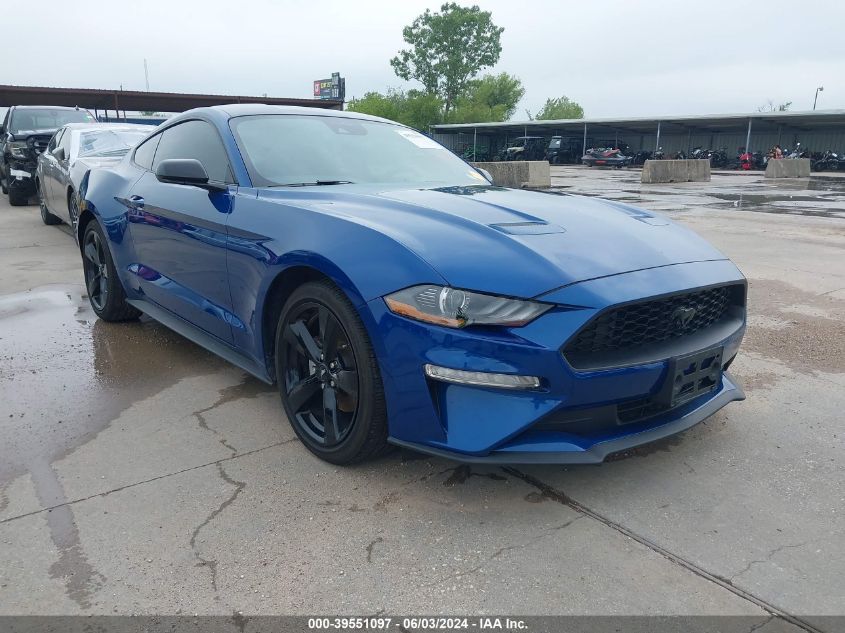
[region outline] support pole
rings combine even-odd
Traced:
[[[687,151],[687,155],[688,157],[691,151],[691,128],[689,128],[688,131],[688,142]]]
[[[753,119],[749,118],[747,132],[747,136],[745,150],[746,153],[750,153],[750,142],[752,126],[752,120]]]
[[[587,124],[585,121],[584,125],[583,142],[582,152],[582,156],[586,154],[587,131]]]
[[[656,141],[655,152],[659,151],[660,145],[660,141],[661,123],[659,120],[658,123],[656,137]]]
[[[476,158],[477,136],[477,128],[474,128],[473,145],[473,161],[476,162]]]

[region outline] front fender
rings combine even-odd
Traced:
[[[332,280],[347,296],[360,313],[368,330],[373,331],[372,317],[368,313],[367,302],[399,289],[421,283],[446,284],[445,280],[428,264],[407,248],[383,233],[342,216],[256,198],[253,190],[241,188],[236,196],[229,222],[227,257],[233,312],[244,325],[234,333],[236,346],[249,352],[257,361],[264,362],[263,314],[270,290],[275,280],[293,267],[305,267],[316,271]]]

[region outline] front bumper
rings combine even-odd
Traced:
[[[392,444],[435,456],[444,457],[467,463],[494,464],[594,464],[603,462],[609,455],[657,441],[684,431],[708,418],[730,402],[744,400],[746,394],[727,372],[723,376],[722,384],[715,394],[701,398],[702,402],[679,408],[684,411],[673,411],[661,418],[653,419],[635,429],[629,429],[622,435],[598,441],[588,446],[577,443],[563,433],[530,432],[499,450],[495,450],[483,455],[464,454],[391,438]]]
[[[35,179],[38,164],[34,161],[26,161],[13,159],[8,162],[6,178],[9,188],[27,195],[32,195],[36,192]]]
[[[608,454],[647,443],[690,428],[733,400],[745,398],[740,388],[726,372],[714,390],[672,409],[656,411],[622,421],[614,412],[660,393],[670,369],[669,357],[623,367],[583,370],[572,369],[560,350],[565,341],[604,307],[652,296],[721,283],[744,283],[744,278],[732,263],[723,260],[668,266],[575,284],[542,298],[560,306],[525,327],[512,329],[476,328],[457,330],[420,323],[392,314],[380,298],[368,303],[376,331],[373,340],[381,370],[388,408],[390,442],[424,452],[470,462],[515,463],[600,463]],[[423,368],[427,364],[470,371],[537,376],[543,380],[540,389],[519,391],[440,382],[426,377]],[[729,361],[737,353],[745,328],[744,319],[730,332],[719,331],[719,340],[708,341],[706,347],[723,346],[723,361]],[[603,418],[568,426],[572,412],[603,412]],[[567,310],[566,306],[590,306]]]

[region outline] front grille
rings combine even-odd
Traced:
[[[587,324],[564,348],[564,355],[575,355],[580,357],[584,355],[625,350],[690,335],[711,326],[724,317],[730,308],[733,286],[722,286],[653,300],[648,300],[611,309],[600,314]]]

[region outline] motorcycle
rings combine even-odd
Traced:
[[[708,150],[707,155],[711,163],[711,167],[720,168],[727,167],[729,160],[727,154],[726,148],[722,148],[718,150]]]
[[[632,165],[643,165],[647,159],[648,160],[652,158],[652,152],[644,150],[640,150],[633,155],[632,160]]]
[[[785,158],[793,159],[802,158],[808,158],[808,152],[801,149],[801,144],[802,143],[798,142],[793,150],[787,154],[785,152]]]
[[[709,151],[699,146],[693,149],[690,154],[690,158],[697,160],[709,159],[708,152]]]
[[[814,171],[835,171],[839,169],[842,162],[842,160],[838,154],[827,149],[818,159],[811,161],[811,169]]]

